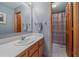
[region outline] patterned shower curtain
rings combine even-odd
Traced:
[[[66,29],[65,31],[66,27],[66,23],[65,12],[61,12],[61,13],[52,14],[53,20],[53,42],[59,44],[66,44],[66,34],[65,36],[66,32]]]

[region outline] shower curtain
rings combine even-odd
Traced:
[[[62,44],[66,44],[66,34],[65,36],[66,30],[65,31],[66,27],[65,25],[66,23],[65,16],[65,12],[61,12],[61,13],[52,14],[52,19],[53,17],[52,21],[53,19],[53,43]]]

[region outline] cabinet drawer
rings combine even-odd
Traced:
[[[38,56],[38,51],[37,51],[31,56],[34,57],[38,57],[39,55]]]
[[[38,43],[36,43],[30,47],[28,53],[29,51],[29,56],[32,56],[38,49]]]

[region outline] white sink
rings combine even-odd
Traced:
[[[19,41],[19,42],[16,43],[16,45],[21,45],[19,46],[23,45],[21,46],[30,44],[40,37],[43,37],[43,35],[39,34],[30,34],[32,35],[24,36],[25,38],[24,39]],[[22,35],[22,37],[23,37],[23,36]]]
[[[30,36],[26,37],[24,40],[20,40],[19,43],[18,41],[16,45],[26,45],[30,44],[35,40],[37,36],[33,35],[35,36]]]

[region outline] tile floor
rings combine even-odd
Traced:
[[[54,42],[53,46],[52,57],[67,57],[66,50],[66,46],[65,45],[55,44]]]

